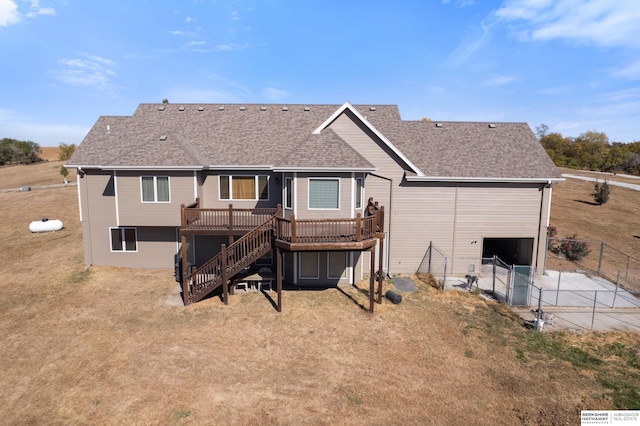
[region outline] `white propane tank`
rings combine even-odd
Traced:
[[[31,222],[29,226],[29,230],[33,233],[41,232],[56,231],[63,229],[63,224],[61,220],[56,219],[52,220],[46,219],[48,218],[44,218],[39,221],[35,221]]]

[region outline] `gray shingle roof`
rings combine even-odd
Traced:
[[[494,178],[503,179],[513,178],[522,179],[545,178],[558,179],[561,175],[526,123],[508,123],[403,121],[399,122],[378,121],[376,117],[371,117],[371,122],[428,177],[438,177]]]
[[[132,116],[124,117],[101,116],[67,164],[74,166],[129,167],[134,168],[173,167],[178,168],[219,167],[295,169],[323,168],[374,170],[374,166],[329,127],[316,134],[312,133],[339,109],[341,105],[318,105],[196,104],[141,104]],[[560,178],[559,173],[526,123],[495,123],[495,128],[490,128],[487,123],[441,122],[443,127],[436,127],[435,122],[402,121],[397,105],[362,105],[353,107],[427,176],[441,177],[524,178]]]

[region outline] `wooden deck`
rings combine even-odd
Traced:
[[[279,216],[276,221],[274,232],[275,241],[277,246],[285,251],[350,250],[366,250],[375,245],[384,221],[383,212],[375,216],[363,217],[359,214],[354,218],[346,218],[307,220],[298,220],[293,216],[289,218],[281,217],[282,208],[235,209],[231,203],[227,209],[210,209],[198,207],[198,200],[191,205],[181,207],[181,233],[186,234],[211,235],[243,235],[261,225],[275,215]]]
[[[272,249],[273,241],[277,252],[276,261],[277,312],[282,310],[282,251],[369,251],[371,255],[369,285],[369,311],[373,312],[375,292],[380,304],[382,299],[382,273],[378,273],[378,290],[374,286],[374,258],[376,242],[380,241],[379,262],[381,266],[384,234],[384,207],[377,211],[375,215],[363,218],[359,212],[355,218],[346,218],[307,220],[297,220],[293,215],[289,218],[283,217],[280,204],[276,209],[234,209],[231,203],[227,209],[205,209],[199,207],[199,200],[189,206],[181,205],[181,265],[187,265],[187,235],[230,235],[230,245],[221,244],[220,252],[195,270],[182,269],[183,300],[185,305],[198,301],[222,285],[223,302],[227,305],[230,286],[233,291],[233,277]],[[243,236],[235,242],[233,236],[239,234]]]

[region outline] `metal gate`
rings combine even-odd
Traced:
[[[533,268],[530,266],[513,265],[513,270],[512,290],[509,304],[513,306],[527,306],[529,301],[529,293]]]

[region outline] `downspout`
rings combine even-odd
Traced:
[[[546,185],[541,187],[541,199],[539,211],[539,222],[537,242],[536,250],[535,263],[535,269],[537,274],[540,251],[540,247],[542,239],[542,227],[543,211],[545,195],[545,189],[547,185],[550,187],[551,183],[549,180]],[[551,200],[549,200],[549,206],[548,211],[550,211],[550,206]],[[548,214],[547,217],[548,220]],[[546,243],[546,237],[545,240]]]

